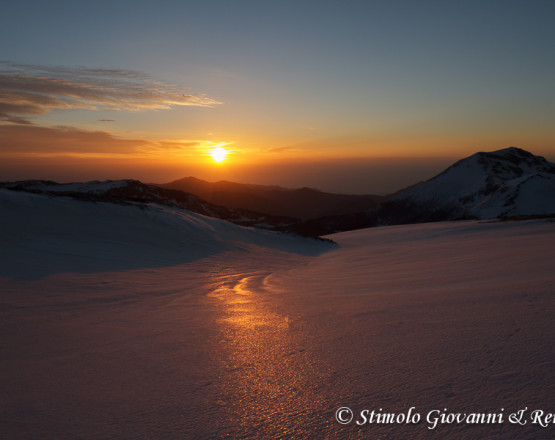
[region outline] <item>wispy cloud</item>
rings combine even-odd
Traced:
[[[165,109],[177,106],[196,106],[207,107],[216,105],[221,103],[203,94],[191,94],[189,89],[155,80],[140,72],[115,69],[97,69],[85,67],[74,68],[16,64],[4,61],[0,63],[0,120],[21,124],[29,124],[28,116],[42,115],[56,109],[102,109],[136,111],[151,109]]]
[[[302,151],[300,148],[291,146],[282,146],[284,147],[280,147],[272,148],[267,150],[268,153],[296,153]]]
[[[169,159],[170,158],[197,158],[207,154],[209,150],[215,146],[228,145],[226,143],[203,140],[187,140],[171,141],[163,140],[133,139],[122,137],[107,131],[89,131],[67,126],[45,127],[34,125],[4,124],[0,126],[0,142],[2,146],[0,157],[59,157],[63,156],[72,157],[125,157],[129,158],[144,157]]]
[[[139,149],[148,147],[151,142],[140,139],[125,139],[104,131],[88,131],[64,126],[52,127],[9,125],[0,125],[0,141],[3,145],[1,154],[21,156],[34,156],[94,154],[118,154],[136,154]]]

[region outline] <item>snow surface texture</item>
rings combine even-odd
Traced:
[[[514,412],[525,407],[554,412],[554,311],[555,223],[544,220],[520,222],[456,222],[375,228],[333,235],[337,245],[273,233],[250,230],[183,211],[85,202],[0,190],[1,233],[0,324],[1,376],[0,431],[6,439],[363,439],[553,439],[554,425],[544,428],[534,425],[442,425],[431,431],[427,425],[340,425],[333,416],[337,408],[347,405],[357,413],[364,409],[400,413],[413,406],[424,416],[429,410],[447,408],[449,412]]]
[[[402,193],[392,200],[410,200],[419,204],[424,204],[439,210],[452,211],[452,217],[493,218],[520,215],[555,214],[555,166],[541,157],[533,155],[521,149],[512,147],[488,153],[477,153],[458,162],[439,175]]]

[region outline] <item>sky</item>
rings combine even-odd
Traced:
[[[281,185],[289,187],[309,186],[334,192],[387,193],[431,177],[456,160],[477,152],[516,146],[555,161],[555,3],[549,0],[513,1],[346,1],[209,1],[20,1],[4,4],[0,16],[0,180],[45,179],[61,181],[130,178],[162,183],[188,176],[206,179]],[[219,164],[209,156],[214,148],[224,148],[229,155]]]

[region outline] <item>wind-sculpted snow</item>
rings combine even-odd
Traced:
[[[0,431],[5,438],[106,439],[358,439],[533,440],[553,437],[553,426],[509,424],[508,416],[526,408],[528,418],[533,409],[553,413],[555,406],[553,375],[555,326],[554,311],[555,223],[548,220],[517,222],[456,222],[374,228],[332,235],[338,245],[248,229],[180,211],[46,198],[42,196],[0,191],[3,213],[10,212],[13,229],[1,237],[3,264],[23,246],[31,274],[39,262],[53,258],[58,266],[78,260],[80,271],[51,270],[41,276],[1,278],[0,329],[1,370]],[[433,430],[424,418],[433,411],[461,414],[484,412],[504,413],[503,424],[439,423]],[[423,416],[422,423],[362,423],[361,412],[406,413],[411,409]],[[349,407],[356,417],[344,426],[335,419],[340,407]],[[115,267],[120,253],[143,264]],[[212,251],[179,261],[167,255],[194,255],[210,243]],[[93,251],[89,259],[78,259],[78,249]],[[77,245],[79,225],[87,224]],[[57,228],[59,218],[74,220]]]

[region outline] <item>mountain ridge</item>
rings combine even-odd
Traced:
[[[348,214],[375,207],[380,203],[386,200],[388,196],[342,194],[330,193],[307,187],[291,189],[277,186],[272,186],[245,184],[227,181],[209,182],[192,177],[187,177],[164,184],[154,184],[160,187],[168,189],[175,189],[194,194],[211,203],[230,208],[243,209],[275,215],[297,218],[301,220],[307,220],[324,216]]]
[[[104,201],[123,204],[145,204],[154,203],[187,210],[204,215],[222,219],[241,225],[288,232],[311,236],[319,236],[349,230],[376,226],[457,220],[486,219],[531,216],[547,216],[555,214],[555,164],[520,148],[511,147],[490,152],[479,152],[457,161],[436,176],[388,196],[367,196],[332,194],[309,188],[289,189],[273,186],[243,184],[223,181],[211,183],[192,177],[173,182],[195,185],[213,196],[209,202],[198,195],[167,187],[173,183],[163,185],[145,184],[136,180],[101,181],[61,184],[55,182],[34,180],[0,183],[0,188],[68,197],[95,202]],[[248,210],[237,206],[248,201],[261,208],[268,207],[273,209]],[[212,203],[219,195],[224,198],[228,206]],[[289,216],[291,212],[304,213],[304,216]],[[322,211],[333,215],[319,215]]]
[[[160,188],[154,185],[144,184],[136,179],[96,181],[63,184],[50,181],[35,180],[12,182],[1,182],[0,186],[10,190],[27,192],[62,197],[70,197],[74,199],[95,202],[109,202],[121,204],[132,204],[143,205],[154,203],[187,210],[210,217],[222,219],[243,226],[254,226],[263,229],[281,230],[284,226],[298,221],[298,219],[281,216],[272,216],[267,214],[245,210],[222,207],[205,201],[195,195],[176,190]]]

